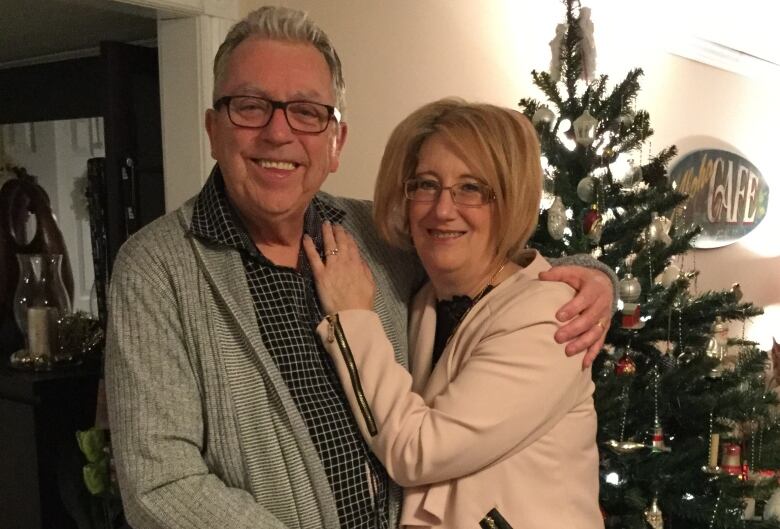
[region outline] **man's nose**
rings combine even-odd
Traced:
[[[285,111],[281,108],[274,108],[270,120],[266,126],[261,129],[266,139],[278,142],[285,142],[290,140],[294,134],[286,118]]]

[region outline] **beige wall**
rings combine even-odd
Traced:
[[[340,170],[329,178],[325,189],[338,194],[369,198],[383,145],[393,126],[407,113],[424,103],[450,94],[514,107],[522,96],[542,97],[531,85],[530,70],[549,67],[549,42],[562,15],[560,3],[523,0],[286,0],[278,3],[307,10],[332,38],[343,60],[347,82],[349,137]],[[773,187],[768,217],[750,237],[723,249],[700,251],[686,257],[684,268],[697,267],[701,272],[697,290],[728,288],[734,282],[740,282],[747,298],[765,307],[769,313],[748,328],[748,336],[768,345],[773,332],[780,340],[780,235],[780,169],[773,147],[780,111],[771,92],[776,83],[746,78],[666,53],[670,39],[668,25],[652,22],[657,13],[636,11],[647,6],[635,6],[629,14],[609,0],[591,0],[599,58],[598,70],[619,81],[630,68],[641,66],[646,72],[638,107],[649,110],[656,134],[643,157],[675,142],[683,153],[694,148],[729,146],[754,163]],[[264,4],[258,0],[242,0],[244,12]],[[734,323],[731,334],[741,335],[743,326]]]

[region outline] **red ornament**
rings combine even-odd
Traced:
[[[724,472],[731,475],[737,476],[741,475],[742,470],[741,465],[741,448],[739,444],[733,443],[724,443],[720,468]]]
[[[652,438],[652,446],[654,451],[664,451],[668,448],[665,446],[663,430],[660,426],[656,426],[653,433]]]
[[[594,205],[583,216],[583,233],[588,236],[595,229],[600,229],[602,217],[598,210]]]
[[[619,376],[633,376],[636,372],[636,366],[633,360],[625,353],[618,361],[615,368],[615,373]]]
[[[641,323],[640,316],[641,318],[641,308],[639,304],[635,303],[624,303],[623,309],[621,311],[621,327],[631,329],[639,327]]]

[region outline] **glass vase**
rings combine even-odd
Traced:
[[[25,349],[11,358],[14,365],[42,369],[51,368],[62,356],[59,344],[59,328],[62,317],[71,312],[71,303],[61,276],[62,254],[17,254],[19,269],[19,278],[14,298],[14,314],[16,322],[25,337]]]

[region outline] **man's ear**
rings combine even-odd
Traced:
[[[330,173],[335,172],[338,170],[340,163],[340,158],[341,152],[346,142],[348,131],[347,123],[339,123],[336,135],[333,141],[332,154],[330,164]]]
[[[205,123],[205,127],[210,143],[210,153],[212,158],[216,160],[214,145],[215,145],[216,141],[215,135],[217,134],[216,129],[217,129],[217,125],[216,121],[218,120],[219,116],[216,110],[212,109],[207,109],[205,115],[204,119]]]

